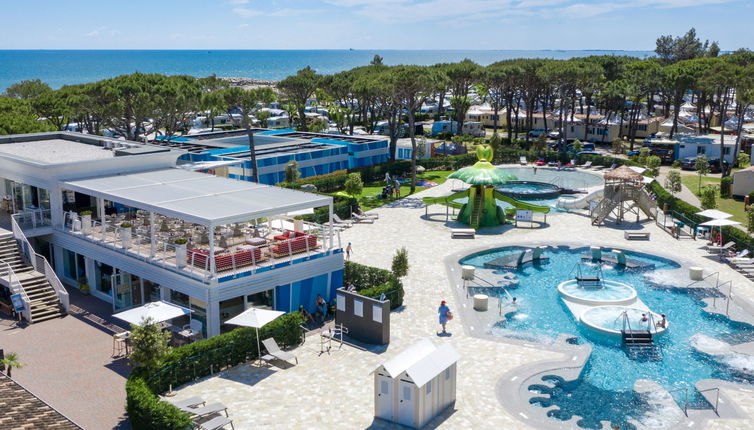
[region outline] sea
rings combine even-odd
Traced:
[[[40,79],[56,89],[64,85],[86,83],[133,72],[156,73],[170,75],[183,74],[202,77],[214,74],[221,77],[241,77],[270,80],[280,80],[309,65],[320,74],[330,74],[369,64],[375,55],[380,55],[386,65],[408,64],[421,65],[460,61],[467,58],[485,66],[497,61],[518,58],[541,58],[564,59],[595,55],[623,55],[644,58],[655,54],[650,51],[568,50],[351,50],[0,50],[0,91],[4,91],[8,86],[23,80]]]

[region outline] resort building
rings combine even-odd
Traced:
[[[186,150],[67,132],[42,133],[0,137],[0,193],[6,197],[7,209],[0,218],[0,227],[12,231],[12,238],[3,241],[4,252],[18,242],[20,255],[3,266],[11,271],[0,279],[6,293],[21,293],[29,309],[23,316],[34,323],[35,311],[26,291],[28,273],[42,273],[36,277],[64,310],[68,304],[66,288],[77,287],[111,304],[114,312],[160,299],[193,309],[192,320],[201,322],[204,336],[212,337],[226,330],[222,323],[252,305],[290,312],[302,305],[314,311],[317,294],[329,301],[334,298],[336,288],[342,287],[343,261],[341,246],[331,227],[293,219],[291,215],[325,207],[331,221],[333,201],[331,197],[209,175],[175,167],[179,158],[190,155]]]
[[[429,158],[433,156],[435,146],[443,142],[439,140],[416,137],[417,151],[417,159]],[[395,158],[397,160],[412,160],[413,148],[412,143],[410,138],[401,138],[397,140]]]
[[[687,134],[677,134],[671,139],[666,136],[658,136],[647,141],[653,148],[664,148],[671,149],[674,155],[674,159],[678,160],[689,157],[694,157],[703,155],[710,159],[721,159],[721,153],[720,142],[721,136],[712,134],[705,135]],[[724,137],[723,159],[732,165],[735,161],[734,156],[736,140],[736,136],[726,135]]]
[[[630,130],[626,119],[621,126],[620,122],[612,120],[608,121],[603,115],[595,114],[590,115],[589,123],[586,123],[586,114],[576,114],[572,122],[569,118],[564,120],[564,133],[567,140],[573,140],[577,139],[597,143],[611,143],[616,137],[627,136]],[[643,139],[658,132],[663,118],[653,117],[638,120],[635,133],[636,138]],[[533,129],[541,129],[546,128],[550,131],[557,131],[559,118],[554,114],[546,114],[546,121],[539,112],[533,116]]]
[[[271,185],[285,181],[285,167],[292,161],[297,161],[301,178],[327,174],[348,169],[368,166],[385,162],[389,160],[389,146],[387,138],[351,136],[299,132],[291,129],[275,130],[253,128],[259,183]],[[248,142],[248,136],[245,130],[233,130],[171,139],[167,141],[155,141],[154,144],[187,151],[179,158],[183,168],[209,172],[234,179],[251,180],[252,172]]]

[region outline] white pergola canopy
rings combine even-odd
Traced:
[[[230,179],[174,168],[129,174],[109,176],[64,182],[61,187],[133,207],[154,212],[207,226],[214,226],[283,214],[289,212],[325,206],[332,203],[331,197],[250,182]]]
[[[719,218],[721,219],[714,219],[710,221],[705,222],[699,225],[708,226],[723,226],[738,225],[741,223],[733,220],[725,219]]]
[[[708,209],[703,211],[696,213],[696,215],[704,216],[705,217],[715,219],[723,219],[732,217],[732,214],[730,214],[714,209]]]
[[[140,325],[144,319],[150,318],[155,322],[163,322],[178,317],[191,314],[192,310],[174,304],[162,301],[148,303],[113,315],[114,317],[134,325]]]

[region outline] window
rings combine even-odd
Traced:
[[[702,146],[698,146],[697,149],[697,154],[705,154],[706,152],[706,148]]]
[[[449,380],[450,378],[450,368],[446,368],[445,371],[445,380]]]
[[[432,388],[432,383],[430,380],[426,385],[426,393],[424,394],[428,395],[431,394]]]
[[[361,300],[354,300],[354,315],[359,317],[363,317],[363,301]]]
[[[388,394],[389,392],[389,386],[388,381],[381,381],[380,388],[380,392],[383,394]]]
[[[729,147],[725,147],[724,150],[724,155],[729,155],[731,151],[730,152],[731,148]]]

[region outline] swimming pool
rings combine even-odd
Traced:
[[[600,175],[580,170],[559,170],[552,168],[537,167],[535,171],[535,167],[504,167],[503,169],[511,173],[517,177],[519,181],[533,181],[549,183],[556,185],[562,188],[579,189],[594,187],[603,184],[603,179]]]
[[[528,200],[537,200],[558,198],[562,190],[556,185],[548,183],[527,181],[511,181],[496,187],[497,190],[504,194],[517,199]]]
[[[579,427],[601,429],[600,421],[607,420],[624,428],[633,428],[628,419],[642,420],[649,406],[632,390],[637,379],[651,379],[669,391],[679,388],[688,388],[692,407],[706,405],[702,397],[694,388],[695,381],[712,378],[741,382],[752,382],[748,377],[710,357],[695,351],[690,342],[692,336],[699,333],[733,344],[754,340],[754,327],[705,312],[702,300],[706,292],[699,289],[672,288],[668,285],[682,287],[688,283],[678,264],[664,258],[626,251],[631,259],[654,264],[654,269],[642,270],[618,268],[602,264],[602,278],[631,286],[646,305],[655,312],[667,314],[669,329],[654,342],[659,348],[660,360],[630,358],[618,337],[597,332],[578,321],[562,301],[557,286],[572,277],[570,274],[588,248],[573,249],[561,247],[545,250],[550,262],[537,266],[529,264],[516,272],[520,284],[509,292],[519,300],[517,310],[495,323],[487,330],[495,336],[510,337],[551,344],[562,334],[572,335],[581,343],[591,343],[592,352],[578,380],[569,382],[555,377],[550,381],[556,385],[552,389],[544,384],[533,384],[530,388],[532,403],[544,407],[555,405],[560,409],[548,412],[553,419],[566,420],[580,415]],[[468,255],[459,264],[474,266],[490,280],[494,277],[502,278],[502,273],[484,269],[484,262],[512,253],[521,252],[521,247],[509,247]],[[683,392],[673,392],[677,402],[683,398]],[[596,267],[590,263],[581,267],[585,270]],[[549,394],[538,398],[537,393]],[[592,316],[599,320],[600,313]]]

